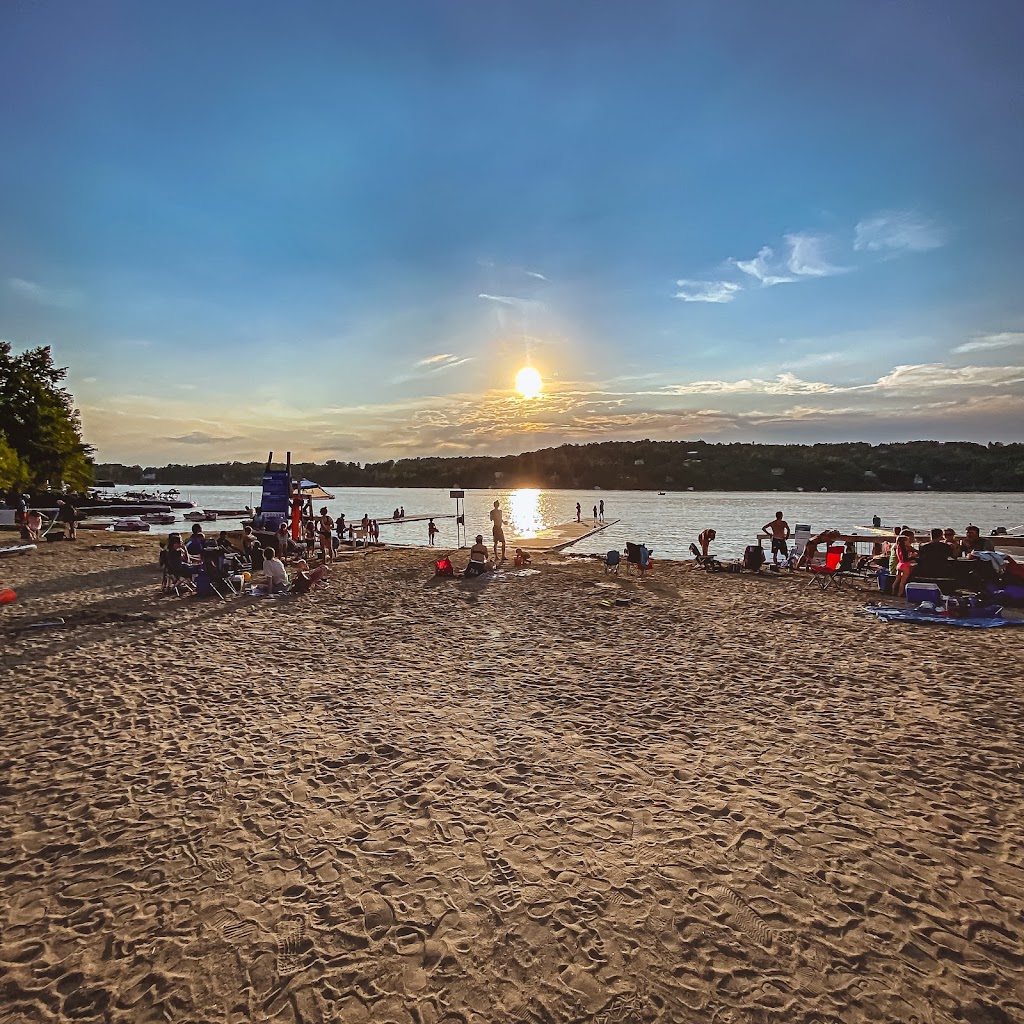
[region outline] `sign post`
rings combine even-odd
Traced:
[[[457,542],[460,549],[465,546],[466,534],[465,511],[464,501],[465,493],[463,489],[454,489],[450,491],[450,497],[456,501],[456,518]]]

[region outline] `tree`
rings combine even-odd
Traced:
[[[27,465],[19,458],[18,453],[8,444],[4,435],[0,432],[0,491],[13,491],[22,492],[30,484],[30,476]]]
[[[0,342],[0,432],[26,470],[29,485],[39,488],[47,486],[58,487],[62,482],[75,490],[85,489],[94,480],[91,459],[92,448],[82,442],[80,420],[71,395],[63,386],[67,371],[54,365],[49,345],[33,349],[14,356],[9,342]]]

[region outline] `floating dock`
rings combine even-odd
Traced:
[[[572,521],[547,527],[528,537],[515,537],[506,540],[506,549],[511,555],[517,547],[529,551],[559,551],[618,523],[620,519],[612,519],[593,525],[590,520],[580,522]],[[485,533],[485,541],[491,540]]]

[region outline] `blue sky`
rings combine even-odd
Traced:
[[[538,3],[401,2],[385,3],[10,2],[0,10],[0,335],[18,347],[53,344],[102,459],[150,462],[262,458],[271,447],[319,460],[519,451],[569,441],[643,437],[781,441],[1024,438],[1024,194],[1024,64],[1015,53],[1024,25],[1020,3]],[[526,402],[511,390],[515,371],[529,362],[546,378],[542,397]]]

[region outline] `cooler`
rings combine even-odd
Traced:
[[[905,594],[907,601],[914,604],[919,604],[925,601],[931,602],[937,606],[941,605],[944,599],[940,589],[935,583],[919,583],[911,582],[906,585]]]

